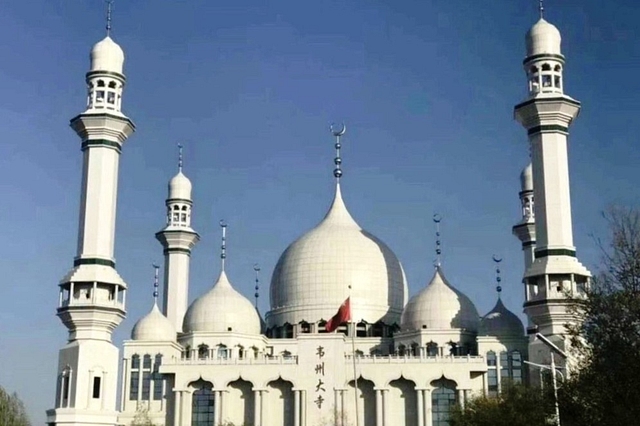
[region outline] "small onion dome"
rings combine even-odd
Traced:
[[[191,200],[191,196],[192,186],[191,182],[181,171],[169,181],[168,188],[168,199],[176,199]]]
[[[526,34],[526,43],[527,57],[542,54],[550,54],[561,55],[561,36],[559,30],[553,25],[541,18]]]
[[[244,334],[259,335],[261,331],[260,317],[252,303],[233,288],[224,271],[222,271],[216,283],[208,292],[194,301],[187,310],[183,324],[184,332],[232,332]]]
[[[450,285],[444,276],[440,267],[438,266],[430,283],[421,291],[410,299],[402,314],[401,327],[403,331],[426,329],[437,330],[464,329],[475,332],[478,328],[479,315],[474,305],[468,297]]]
[[[120,46],[108,36],[93,46],[90,56],[91,60],[91,71],[108,71],[123,74],[124,53]]]
[[[521,191],[533,191],[533,182],[532,167],[532,163],[529,163],[522,171],[520,177],[521,187]]]
[[[480,320],[479,331],[479,335],[488,336],[504,337],[515,336],[520,337],[524,336],[524,327],[518,316],[506,308],[499,298],[494,308]]]
[[[131,337],[133,340],[144,341],[176,341],[176,331],[172,324],[160,311],[156,303],[154,303],[152,310],[144,317],[137,322],[134,326],[131,333]]]
[[[349,213],[342,198],[340,186],[337,185],[333,203],[322,221],[314,228],[292,243],[283,253],[277,263],[272,276],[270,288],[271,310],[266,317],[268,327],[296,324],[302,321],[315,322],[330,318],[346,298],[351,287],[352,315],[359,320],[375,323],[381,320],[388,324],[398,323],[407,297],[407,286],[405,276],[400,262],[386,244],[359,226]]]

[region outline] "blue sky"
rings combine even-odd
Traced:
[[[526,82],[522,68],[525,32],[537,19],[537,0],[452,1],[220,1],[118,0],[114,6],[113,37],[125,49],[127,79],[123,108],[139,129],[126,144],[121,160],[116,246],[117,269],[129,285],[128,317],[114,334],[116,343],[127,337],[135,321],[150,310],[154,263],[162,260],[162,249],[153,234],[164,226],[166,182],[176,171],[176,143],[185,144],[185,171],[194,183],[194,227],[203,238],[192,255],[190,298],[195,298],[211,286],[218,273],[219,218],[228,221],[228,273],[233,284],[251,298],[254,262],[262,266],[261,312],[268,310],[268,282],[276,260],[289,243],[321,220],[333,194],[331,121],[345,121],[349,128],[343,144],[343,196],[358,223],[387,243],[402,260],[413,295],[432,275],[434,252],[433,213],[441,213],[444,268],[449,280],[472,299],[483,314],[495,304],[493,253],[503,256],[503,298],[510,309],[522,313],[522,254],[510,227],[519,219],[519,173],[528,161],[526,132],[513,119],[513,106],[525,98]],[[67,331],[55,315],[58,281],[70,268],[75,254],[81,166],[80,142],[67,123],[84,108],[89,49],[104,36],[104,6],[102,1],[33,0],[0,3],[0,130],[0,190],[4,198],[1,211],[0,284],[0,384],[22,396],[34,421],[40,425],[54,398],[57,351],[66,341]],[[596,270],[600,256],[592,236],[606,237],[608,231],[600,213],[611,203],[637,206],[640,154],[637,148],[640,78],[639,10],[635,1],[548,0],[545,16],[561,30],[566,58],[565,92],[584,103],[570,133],[570,163],[575,241],[581,261]]]

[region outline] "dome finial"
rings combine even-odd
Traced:
[[[436,251],[435,249],[436,254],[435,267],[438,268],[441,266],[441,256],[442,250],[441,252],[440,227],[440,223],[442,219],[441,215],[437,213],[433,215],[433,220],[435,224],[436,230]]]
[[[110,36],[111,27],[112,15],[112,5],[114,0],[106,0],[107,6],[106,24],[106,28],[107,36]]]
[[[539,0],[539,7],[540,19],[544,19],[544,7],[543,0]]]
[[[343,173],[341,167],[342,160],[340,152],[341,148],[341,137],[345,134],[346,130],[346,126],[343,122],[340,128],[336,127],[336,126],[333,122],[330,126],[330,129],[333,135],[336,139],[335,147],[336,151],[336,156],[334,159],[335,168],[333,172],[334,176],[336,179],[336,184],[339,184],[341,178]]]
[[[157,306],[158,293],[159,281],[159,268],[160,268],[156,263],[152,264],[152,265],[154,269],[154,290],[153,292],[154,302]]]
[[[179,155],[178,162],[178,166],[179,172],[182,172],[183,164],[183,145],[180,143],[178,143]]]
[[[219,224],[222,229],[222,237],[221,252],[220,256],[221,260],[221,272],[225,272],[226,247],[226,229],[228,225],[226,223],[222,218],[219,222]]]
[[[496,290],[498,294],[499,299],[502,291],[502,288],[500,284],[501,282],[501,272],[499,264],[503,260],[502,257],[500,257],[494,254],[492,258],[494,262],[496,265]]]
[[[253,269],[255,273],[255,291],[254,295],[255,299],[255,308],[258,309],[259,288],[259,273],[261,269],[259,265],[257,264],[258,263],[254,264]]]

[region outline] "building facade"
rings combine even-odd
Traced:
[[[445,426],[451,404],[463,404],[475,393],[495,394],[508,382],[523,382],[529,377],[523,361],[548,362],[549,354],[529,335],[540,331],[563,348],[564,324],[570,319],[566,311],[566,293],[578,293],[588,284],[589,272],[576,260],[572,237],[566,141],[569,125],[579,110],[579,103],[563,94],[564,57],[560,51],[560,32],[542,18],[526,35],[527,54],[524,62],[530,97],[515,107],[515,116],[528,131],[532,159],[521,175],[522,219],[512,230],[522,242],[524,255],[525,312],[529,321],[527,328],[498,298],[494,309],[481,317],[472,301],[447,280],[439,261],[428,284],[410,298],[402,265],[389,246],[359,226],[346,207],[341,186],[340,138],[346,129],[336,131],[335,196],[322,222],[296,240],[281,254],[270,282],[270,309],[263,318],[249,299],[235,290],[225,271],[225,224],[221,224],[223,235],[219,278],[210,290],[188,305],[190,253],[201,237],[191,228],[192,185],[181,168],[168,184],[166,226],[156,234],[165,255],[162,306],[155,297],[150,312],[136,323],[121,352],[111,341],[112,332],[124,318],[127,286],[117,273],[113,255],[119,160],[124,142],[136,127],[122,112],[124,51],[108,36],[91,50],[91,67],[86,76],[88,91],[87,110],[70,121],[81,140],[83,167],[78,249],[71,272],[61,280],[58,315],[69,331],[69,342],[60,350],[55,405],[46,415],[49,426],[128,425],[144,417],[157,425],[178,426],[228,425],[279,426],[363,425],[370,426]],[[348,298],[351,319],[327,333],[327,322]]]

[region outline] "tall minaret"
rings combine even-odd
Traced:
[[[567,309],[567,295],[575,295],[585,288],[592,274],[578,261],[573,243],[567,147],[568,127],[579,113],[580,103],[564,94],[563,72],[565,59],[561,52],[561,36],[556,27],[544,20],[540,9],[541,18],[526,34],[526,55],[524,67],[528,80],[528,99],[515,107],[515,117],[527,130],[531,148],[532,160],[536,247],[534,251],[534,260],[527,269],[524,276],[528,296],[523,308],[533,327],[528,331],[532,333],[539,332],[548,337],[561,348],[565,348],[565,324],[573,320]],[[549,353],[541,342],[532,338],[529,349],[530,361],[545,363],[549,361]]]
[[[522,212],[522,218],[512,229],[513,234],[521,241],[524,258],[524,271],[526,272],[530,267],[534,259],[534,252],[536,245],[535,220],[534,207],[534,198],[532,165],[530,162],[523,170],[520,176],[521,186],[521,190],[519,194]],[[527,291],[529,287],[525,286],[525,301],[529,301],[530,296]]]
[[[178,173],[168,183],[168,197],[166,201],[167,213],[167,226],[161,231],[156,233],[156,237],[163,246],[165,259],[164,272],[163,312],[179,333],[182,329],[182,322],[187,309],[188,297],[189,269],[191,250],[199,240],[199,236],[191,227],[191,216],[192,202],[191,195],[192,185],[189,179],[182,172],[183,161],[181,144],[179,147]]]
[[[125,317],[125,299],[126,285],[114,268],[114,242],[119,158],[124,141],[134,132],[134,123],[120,111],[125,78],[123,71],[124,54],[122,50],[110,37],[110,6],[107,18],[107,36],[93,47],[91,54],[91,67],[86,76],[88,91],[87,110],[71,120],[70,125],[80,138],[83,155],[83,167],[77,252],[73,268],[60,282],[60,296],[57,314],[69,331],[69,342],[59,351],[58,378],[55,408],[47,412],[49,425],[113,425],[117,423],[116,403],[119,351],[111,342],[112,333]]]

